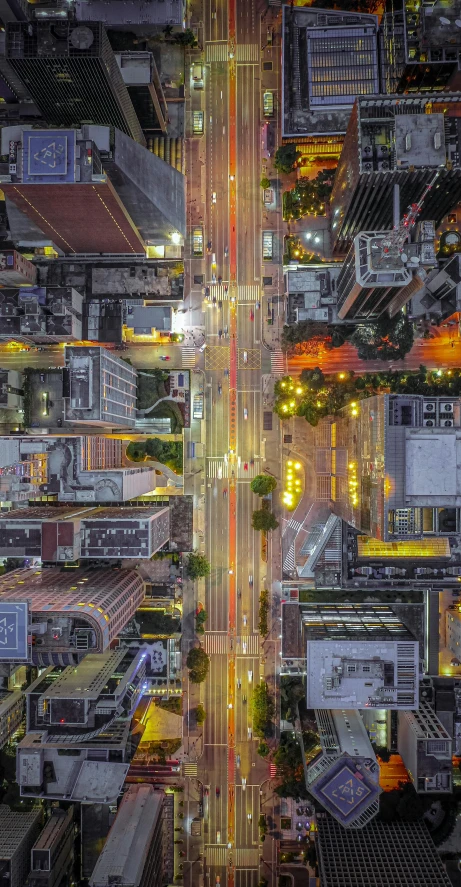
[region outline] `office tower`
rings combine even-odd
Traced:
[[[417,792],[422,793],[452,793],[453,787],[452,738],[440,721],[435,712],[427,701],[421,698],[418,710],[398,713],[398,749]]]
[[[123,467],[127,441],[95,435],[60,437],[42,436],[37,438],[31,436],[0,437],[0,501],[17,502],[33,500],[88,503],[102,502],[106,503],[127,501],[153,491],[157,483],[155,469],[145,466]]]
[[[445,87],[456,88],[461,48],[461,32],[459,26],[461,11],[459,0],[424,0],[420,3],[415,3],[410,0],[388,0],[381,23],[380,38],[381,73],[383,89],[386,93],[411,93],[441,90]]]
[[[343,710],[349,709],[384,708],[407,710],[418,706],[419,643],[391,607],[381,604],[310,604],[295,601],[282,603],[282,625],[281,674],[307,675],[307,707],[316,709]]]
[[[64,877],[70,872],[73,861],[74,831],[74,808],[71,804],[67,810],[56,807],[52,809],[51,815],[45,826],[31,850],[31,866],[29,876],[27,880],[27,887],[59,887]]]
[[[49,259],[37,255],[35,261],[41,283],[52,286],[57,285],[75,286],[84,294],[86,299],[96,300],[100,299],[106,304],[108,299],[125,300],[128,304],[131,299],[143,299],[148,303],[157,301],[173,303],[183,299],[184,278],[182,261],[173,257],[170,248],[165,247],[165,259],[149,259],[139,256],[119,257],[115,256],[79,256],[78,260],[64,257]]]
[[[62,343],[82,340],[82,295],[76,289],[69,287],[54,287],[46,288],[34,286],[17,290],[10,289],[0,292],[0,339],[8,340],[16,337],[27,343],[44,344]]]
[[[389,541],[455,535],[459,532],[460,522],[458,491],[460,476],[457,461],[458,438],[460,433],[460,403],[454,398],[428,398],[418,395],[397,395],[383,394],[361,401],[346,408],[332,424],[331,431],[333,468],[331,477],[334,512],[356,528],[378,540]]]
[[[134,614],[144,599],[144,582],[134,570],[113,570],[109,569],[91,570],[79,569],[63,572],[57,568],[49,568],[43,571],[27,568],[0,577],[0,603],[12,601],[29,601],[29,607],[32,618],[31,630],[33,662],[40,665],[59,664],[65,665],[77,662],[88,652],[103,653]]]
[[[13,811],[6,805],[1,804],[0,809],[0,872],[3,881],[12,887],[23,887],[30,869],[30,855],[31,849],[40,831],[43,812],[39,809],[26,813]]]
[[[379,811],[379,767],[360,713],[354,710],[331,711],[319,709],[315,711],[322,752],[307,767],[307,787],[311,795],[345,828],[363,828]]]
[[[141,0],[111,0],[110,5],[100,0],[76,0],[75,7],[75,13],[78,21],[93,21],[102,22],[109,28],[126,27],[127,22],[134,26],[158,25],[156,26],[173,25],[182,27],[186,14],[186,5],[183,0],[171,0],[167,3],[154,1],[147,4]]]
[[[162,818],[164,799],[163,792],[155,791],[151,785],[131,785],[124,796],[116,818],[95,868],[89,880],[90,887],[110,887],[116,877],[120,887],[161,887],[163,880],[163,833]]]
[[[148,648],[129,647],[116,650],[107,650],[103,653],[89,653],[76,666],[49,666],[25,691],[27,727],[29,734],[47,730],[50,740],[70,747],[74,743],[80,743],[105,733],[115,718],[129,718],[134,712],[141,697],[148,659]]]
[[[410,315],[411,318],[425,317],[434,320],[438,323],[461,311],[461,256],[458,252],[438,265],[421,283],[419,291],[412,295]]]
[[[36,267],[20,253],[15,250],[5,250],[0,253],[0,284],[5,287],[24,286],[30,286],[34,285],[36,281],[37,271]]]
[[[168,108],[159,74],[153,53],[145,51],[136,51],[126,50],[122,52],[116,52],[115,56],[139,121],[143,130],[150,135],[159,132],[167,133],[168,125]],[[150,149],[151,139],[147,141]],[[84,8],[89,8],[87,3]],[[156,4],[158,10],[160,5]],[[107,11],[110,7],[105,7]]]
[[[170,540],[170,507],[107,508],[75,507],[70,506],[44,507],[35,506],[11,511],[7,514],[0,516],[0,556],[29,557],[39,558],[47,564],[77,561],[81,558],[97,559],[150,558]]]
[[[0,748],[10,741],[12,736],[20,726],[22,722],[24,714],[24,694],[19,690],[11,691],[0,689]]]
[[[335,10],[312,9],[287,5],[283,7],[282,66],[282,134],[284,138],[301,138],[304,152],[323,157],[338,156],[356,96],[363,95],[372,96],[379,92],[378,47],[378,21],[375,15],[358,15]]]
[[[364,322],[377,319],[383,314],[393,315],[416,293],[421,289],[427,271],[437,265],[435,250],[435,231],[432,222],[423,222],[419,227],[415,242],[393,244],[391,232],[362,232],[356,236],[341,269],[337,283],[337,314],[339,319],[354,322]]]
[[[64,421],[75,425],[84,424],[95,426],[117,427],[122,426],[133,427],[136,417],[137,381],[137,371],[124,360],[101,347],[89,346],[65,348],[64,387],[65,397]]]
[[[21,373],[15,370],[5,368],[0,370],[0,406],[2,409],[15,410],[23,409],[23,377]]]
[[[82,119],[117,127],[141,144],[145,144],[145,139],[104,28],[100,22],[93,22],[78,26],[72,21],[44,21],[8,23],[7,27],[6,44],[6,60],[28,90],[47,123],[58,126],[69,126],[78,125]]]
[[[319,870],[322,887],[355,887],[359,884],[397,885],[403,887],[450,887],[450,881],[427,828],[422,822],[383,822],[374,820],[362,829],[345,829],[328,814],[319,814],[317,820],[316,844],[319,863]]]
[[[353,108],[336,174],[330,203],[334,249],[338,253],[344,253],[358,234],[363,231],[389,231],[393,224],[393,188],[396,183],[400,188],[400,205],[403,211],[411,204],[419,201],[428,185],[433,184],[426,196],[419,216],[420,220],[434,220],[437,225],[461,198],[460,141],[458,127],[461,93],[446,94],[359,97]]]

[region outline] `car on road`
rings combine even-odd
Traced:
[[[242,648],[243,654],[246,654],[247,652],[247,643],[248,642],[244,641],[242,643]]]
[[[242,698],[242,703],[245,704],[247,703],[247,696],[244,694]]]
[[[244,777],[242,777],[242,790],[245,791],[246,789],[246,778]]]
[[[212,194],[212,203],[215,204],[216,204],[217,201],[217,197],[216,192],[213,191]]]
[[[215,292],[214,294],[213,292],[212,299],[213,304],[216,304],[217,300]]]
[[[260,308],[260,302],[258,299],[255,304],[255,307],[258,311]]]
[[[253,586],[253,575],[251,574],[249,574],[249,587],[252,588]]]
[[[212,253],[211,262],[212,260],[212,265],[216,265],[216,254],[214,253]]]
[[[219,797],[220,795],[220,787],[218,786],[216,786],[216,796]]]
[[[252,814],[250,813],[248,813],[247,816],[248,821],[252,822]]]
[[[250,727],[248,727],[248,738],[251,739],[252,739],[252,728]]]
[[[40,382],[45,382],[45,375],[46,374],[42,373],[40,375]]]
[[[250,311],[250,321],[254,321],[254,313],[252,309]]]
[[[229,369],[227,368],[225,369],[224,370],[224,376],[228,378],[229,376]]]
[[[57,421],[57,425],[58,427],[62,427],[63,423],[63,422],[62,418],[58,418]]]
[[[236,759],[236,760],[237,767],[241,767],[240,766],[241,759],[239,754],[237,754]]]
[[[205,786],[204,791],[205,796],[208,796],[209,794],[209,786]]]
[[[244,420],[247,420],[248,418],[248,409],[245,407],[243,411]]]
[[[218,331],[218,338],[221,339],[223,335],[223,331],[224,330],[220,329]]]
[[[227,488],[224,488],[223,491],[223,498],[227,498],[228,492]]]
[[[221,383],[218,383],[218,395],[222,395],[222,387]]]
[[[227,258],[229,254],[229,250],[227,245],[224,250],[224,256]]]
[[[237,688],[240,689],[241,687],[241,681],[240,677],[237,681]]]
[[[244,465],[244,471],[248,471],[248,462],[245,462]]]
[[[248,672],[248,680],[251,684],[253,677],[253,672],[254,671],[250,670]]]
[[[246,626],[247,624],[247,616],[245,613],[243,616],[243,625]]]
[[[215,284],[216,284],[216,277],[215,273],[212,273],[212,283]],[[213,301],[216,302],[216,297],[214,297]]]
[[[218,479],[222,479],[222,465],[219,465],[218,467],[217,476],[218,474]]]
[[[217,842],[218,844],[221,843],[221,835],[220,831],[217,831]],[[218,877],[217,879],[217,884],[218,882]]]
[[[207,246],[207,252],[210,253],[212,249],[212,241],[208,241]]]
[[[217,875],[216,878],[216,885],[220,885],[220,875]]]
[[[243,353],[243,362],[246,364],[248,361],[248,354],[247,350],[244,350]]]

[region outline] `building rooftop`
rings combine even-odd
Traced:
[[[22,841],[33,826],[40,822],[42,815],[41,808],[30,812],[20,812],[12,811],[8,805],[0,804],[0,860],[10,860],[19,848]]]
[[[123,887],[132,887],[140,884],[142,874],[154,829],[163,807],[163,792],[156,792],[151,785],[134,785],[129,787],[122,801],[116,818],[89,882],[90,887],[108,887],[115,882]]]

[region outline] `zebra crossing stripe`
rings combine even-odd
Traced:
[[[238,302],[247,301],[256,301],[260,299],[260,287],[257,285],[238,285],[237,290],[237,298]]]
[[[182,768],[183,776],[188,777],[196,777],[198,772],[196,763],[183,763]]]
[[[295,567],[295,552],[294,545],[292,545],[289,550],[288,554],[285,558],[283,566],[285,570],[290,571],[294,571]]]
[[[206,43],[206,63],[219,62],[227,61],[229,53],[228,44],[227,42],[223,42],[219,43]]]
[[[286,374],[286,359],[285,354],[281,351],[271,352],[271,372],[274,374],[282,375]]]
[[[247,62],[251,62],[255,63],[259,61],[260,57],[260,47],[256,44],[238,44],[236,48],[236,59],[238,63]]]
[[[196,361],[196,351],[194,347],[183,347],[181,350],[182,368],[195,367]]]

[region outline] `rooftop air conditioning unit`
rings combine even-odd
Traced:
[[[369,172],[373,171],[373,166],[372,162],[365,162],[364,164],[363,162],[362,168],[364,172]]]
[[[445,403],[447,404],[443,404],[442,407],[441,411],[445,413],[452,413],[453,411],[453,407],[454,407],[453,403]]]
[[[435,414],[436,410],[436,402],[425,402],[423,405],[423,412],[426,413],[431,413]]]
[[[423,425],[424,423],[424,427],[434,427],[435,423],[436,422],[432,419],[425,419]]]
[[[444,427],[453,427],[454,423],[453,419],[446,419],[441,422],[441,426]]]
[[[378,171],[388,171],[389,169],[389,161],[385,160],[378,162]]]

